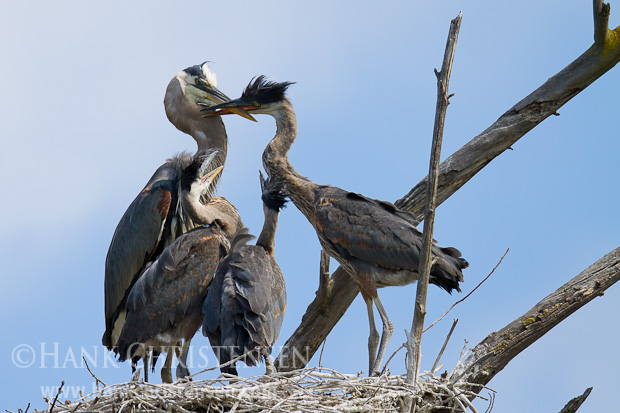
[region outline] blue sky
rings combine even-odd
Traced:
[[[450,85],[453,96],[447,113],[443,159],[481,132],[506,110],[587,49],[593,40],[591,1],[544,2],[527,0],[518,2],[447,1],[439,2],[306,2],[264,1],[259,3],[191,2],[3,2],[0,8],[1,61],[0,123],[5,197],[0,206],[0,259],[3,264],[0,321],[4,337],[0,344],[2,410],[44,406],[40,392],[64,380],[69,391],[90,390],[92,379],[80,361],[80,350],[92,358],[91,367],[107,384],[129,380],[130,366],[107,361],[107,352],[99,346],[103,328],[103,265],[111,236],[121,215],[159,164],[181,150],[195,152],[195,143],[172,126],[165,117],[162,101],[167,82],[181,69],[210,59],[221,91],[236,98],[253,75],[265,74],[276,80],[298,82],[289,91],[298,115],[299,136],[290,153],[292,165],[315,182],[334,185],[380,199],[395,201],[426,175],[435,108],[436,86],[433,68],[440,67],[450,21],[462,9],[464,14]],[[437,210],[435,236],[442,246],[457,246],[472,265],[465,272],[465,294],[490,272],[507,248],[511,250],[489,282],[423,336],[423,368],[430,368],[454,318],[461,319],[442,360],[451,369],[467,339],[471,347],[518,316],[618,245],[619,115],[617,100],[620,71],[615,67],[547,120],[495,160]],[[620,360],[614,344],[620,339],[615,317],[620,310],[620,290],[615,285],[518,356],[488,386],[498,391],[494,409],[503,412],[560,410],[568,400],[593,385],[593,392],[580,412],[604,411],[612,404]],[[261,166],[260,154],[275,131],[273,119],[262,115],[258,124],[228,116],[229,155],[219,192],[237,206],[249,230],[258,234],[263,220],[257,171]],[[282,213],[275,252],[287,282],[289,303],[279,343],[283,344],[299,322],[318,285],[319,245],[313,229],[292,205]],[[366,370],[368,326],[363,302],[359,297],[327,339],[322,365],[349,373]],[[396,328],[387,355],[404,341],[403,329],[410,328],[416,286],[380,290],[380,295]],[[427,319],[433,321],[458,298],[431,287]],[[212,358],[206,338],[196,335],[195,348]],[[393,373],[405,372],[402,353],[389,364]],[[617,4],[612,2],[611,27],[618,24]],[[261,369],[239,369],[246,376],[262,373]]]

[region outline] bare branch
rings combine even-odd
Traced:
[[[430,369],[431,373],[434,373],[444,352],[447,345],[456,326],[458,322],[458,319],[455,319],[451,328],[441,349],[435,361],[431,370]]]
[[[522,351],[574,312],[595,298],[602,295],[606,289],[620,280],[620,247],[600,259],[588,268],[538,303],[530,310],[499,331],[490,334],[472,350],[472,354],[466,359],[455,375],[470,383],[485,385],[515,357]]]
[[[586,391],[581,395],[574,398],[570,400],[560,412],[561,413],[575,413],[584,402],[591,392],[593,388],[591,387],[586,389]]]
[[[50,407],[49,411],[50,413],[54,411],[53,410],[58,399],[58,398],[62,392],[62,387],[63,389],[65,382],[63,381],[65,380],[61,381],[61,386],[60,386],[56,395]]]
[[[414,383],[417,379],[421,357],[420,353],[421,347],[421,340],[426,312],[426,301],[432,263],[433,230],[434,224],[439,164],[445,119],[448,105],[448,90],[454,55],[462,18],[462,11],[451,23],[442,66],[440,72],[435,71],[438,79],[437,84],[437,103],[430,161],[424,221],[423,242],[418,274],[419,274],[411,331],[407,338],[407,348],[409,356],[409,361],[407,369],[407,380],[409,384]]]
[[[490,162],[510,147],[528,132],[548,117],[557,113],[558,109],[614,66],[620,61],[620,41],[615,41],[602,48],[595,44],[570,64],[506,112],[494,123],[483,132],[453,154],[440,165],[437,201],[438,205],[447,199]],[[303,367],[309,360],[299,358],[302,348],[308,357],[315,353],[324,339],[349,307],[358,293],[357,283],[340,267],[332,276],[332,289],[329,295],[319,300],[325,305],[319,306],[318,298],[311,303],[302,319],[301,323],[286,343],[277,361],[279,370],[288,371]],[[422,217],[426,194],[426,177],[406,195],[395,203],[400,208],[416,214],[419,223]],[[619,39],[620,27],[610,32],[610,38]]]
[[[593,0],[594,28],[594,40],[597,45],[604,46],[607,41],[609,37],[610,32],[608,27],[608,23],[610,12],[610,3],[604,3],[603,0]]]
[[[82,356],[82,358],[84,362],[87,369],[91,375],[96,381],[96,386],[98,391],[99,389],[99,383],[101,383],[103,387],[107,387],[107,384],[100,379],[99,378],[99,377],[94,374],[90,368],[84,356]]]
[[[382,370],[381,375],[383,375],[386,373],[388,366],[390,362],[401,349],[405,348],[406,344],[404,343],[399,346],[388,359],[384,366],[384,367]]]

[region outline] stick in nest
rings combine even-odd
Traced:
[[[107,384],[100,379],[99,378],[99,377],[94,374],[90,368],[84,356],[82,356],[82,358],[84,362],[87,369],[92,376],[96,381],[96,386],[98,391],[99,389],[99,383],[101,383],[103,387],[107,387]]]

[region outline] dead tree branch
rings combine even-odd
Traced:
[[[590,394],[593,388],[591,387],[586,389],[586,391],[581,395],[574,398],[570,400],[560,412],[561,413],[572,413],[576,412]]]
[[[614,30],[608,30],[604,40],[595,43],[579,57],[502,115],[498,120],[440,164],[438,184],[437,205],[441,204],[489,163],[550,115],[557,113],[558,109],[614,66],[620,61],[620,26]],[[299,326],[286,343],[276,362],[277,370],[288,371],[305,366],[328,334],[346,311],[358,293],[357,283],[340,267],[332,276],[332,288],[328,295],[316,298],[309,306]],[[426,195],[426,177],[406,195],[394,203],[400,208],[416,214],[419,222],[422,218]],[[604,25],[602,19],[595,17],[599,33]],[[602,2],[594,0],[595,7]]]
[[[438,172],[445,118],[449,101],[449,81],[451,73],[454,55],[462,18],[462,11],[456,18],[452,20],[445,51],[441,72],[434,71],[437,77],[437,100],[435,122],[432,143],[425,210],[423,237],[423,242],[419,267],[419,277],[417,285],[414,313],[411,330],[407,335],[407,349],[409,354],[407,372],[407,380],[409,384],[416,382],[419,370],[420,358],[421,340],[426,312],[426,301],[432,263],[432,257],[433,231],[435,214]]]
[[[531,309],[497,332],[493,332],[472,349],[472,353],[452,375],[470,383],[485,385],[515,357],[521,352],[574,312],[598,296],[602,296],[605,290],[615,283],[620,280],[620,248],[617,248],[600,259],[588,268],[538,303]]]

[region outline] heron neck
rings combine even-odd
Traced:
[[[220,117],[215,117],[203,118],[199,106],[195,103],[185,98],[177,79],[173,79],[168,86],[164,99],[164,105],[167,117],[174,126],[181,131],[190,135],[197,142],[198,148],[197,153],[203,153],[210,149],[216,149],[222,153],[225,159],[227,151],[227,136],[223,121]]]
[[[219,157],[223,158],[222,164],[224,163],[227,153],[227,134],[222,118],[216,117],[214,118],[201,118],[193,123],[189,134],[196,140],[198,147],[197,154],[204,153],[211,149],[217,149]]]
[[[297,125],[295,113],[291,102],[286,97],[277,111],[272,114],[276,121],[277,130],[274,137],[267,146],[263,154],[263,164],[268,175],[272,178],[279,177],[282,181],[284,185],[284,191],[291,200],[303,214],[309,217],[311,206],[314,200],[313,191],[314,184],[306,178],[300,175],[290,163],[287,154],[296,138],[297,130]]]
[[[270,255],[274,256],[275,242],[275,235],[277,227],[278,221],[279,211],[264,206],[265,221],[262,230],[256,243],[256,245],[263,247]]]
[[[229,208],[223,208],[219,205],[227,201],[219,197],[212,198],[210,202],[204,205],[200,201],[201,194],[192,192],[189,193],[185,192],[181,198],[181,202],[183,210],[194,223],[201,225],[210,225],[217,224],[226,234],[227,238],[231,239],[238,230],[244,226],[236,211],[228,211]]]

